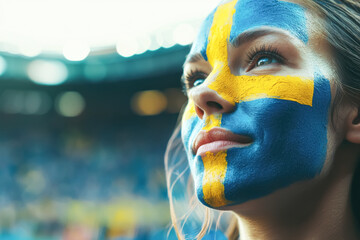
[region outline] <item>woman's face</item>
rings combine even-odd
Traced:
[[[323,39],[316,34],[316,30],[302,7],[292,3],[275,0],[233,0],[221,5],[206,19],[184,66],[184,77],[189,99],[182,121],[182,137],[187,154],[198,198],[207,206],[216,207],[238,204],[262,197],[296,182],[315,178],[322,171],[328,152],[328,130],[329,110],[331,103],[331,91],[329,79],[331,74],[329,61],[325,57],[325,50],[321,49]]]

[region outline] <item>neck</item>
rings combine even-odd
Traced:
[[[349,168],[344,162],[357,162],[355,161],[348,161],[343,159],[339,165],[334,167],[329,173],[320,175],[316,180],[294,184],[285,190],[280,190],[266,197],[246,203],[234,210],[238,217],[241,240],[251,240],[255,239],[260,240],[285,239],[301,240],[306,239],[324,239],[329,240],[344,239],[351,240],[360,239],[360,234],[352,211],[351,200],[351,184],[354,172],[347,169],[355,169],[355,166]]]

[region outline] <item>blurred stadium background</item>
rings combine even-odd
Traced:
[[[120,0],[0,0],[0,205],[0,239],[5,240],[23,239],[27,240],[154,239],[166,239],[170,222],[163,161],[166,144],[176,123],[178,113],[186,100],[181,90],[180,79],[183,62],[201,21],[217,2],[213,0],[134,0],[130,1]],[[174,239],[170,232],[170,239]]]

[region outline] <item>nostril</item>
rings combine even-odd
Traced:
[[[195,106],[195,109],[196,113],[200,119],[203,119],[204,111],[202,109],[197,106]]]
[[[208,107],[217,109],[218,110],[222,110],[223,109],[222,105],[221,105],[218,103],[213,101],[209,101],[206,103]]]

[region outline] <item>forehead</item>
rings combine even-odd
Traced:
[[[306,16],[304,8],[296,4],[278,0],[238,0],[235,5],[233,11],[233,18],[230,35],[228,41],[231,42],[242,33],[246,31],[260,27],[276,27],[288,32],[305,43],[308,43],[308,34],[306,24]],[[207,60],[206,52],[210,30],[212,26],[218,24],[214,21],[214,17],[219,7],[217,7],[205,20],[203,23],[197,38],[194,43],[191,50],[191,54],[201,53],[205,60]]]

